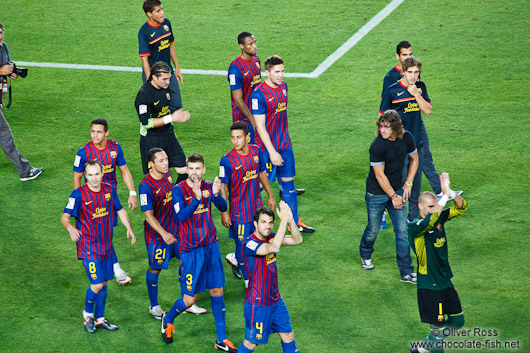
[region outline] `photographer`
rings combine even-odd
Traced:
[[[3,108],[0,108],[0,144],[5,153],[15,166],[19,172],[21,181],[26,181],[35,179],[43,172],[43,168],[35,168],[30,163],[18,150],[14,141],[11,129],[4,116],[2,110]],[[0,94],[2,99],[7,91],[8,90],[3,88],[8,86],[8,77],[13,80],[19,76],[15,73],[13,73],[14,65],[10,63],[9,51],[6,43],[4,43],[4,36],[5,30],[3,24],[0,22],[0,81],[1,89]],[[3,99],[2,100],[2,107],[3,107]]]

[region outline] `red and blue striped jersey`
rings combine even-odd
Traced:
[[[387,87],[389,88],[384,93],[381,101],[379,113],[382,113],[389,109],[393,109],[397,111],[401,118],[405,130],[410,132],[414,136],[414,141],[417,147],[423,146],[423,142],[421,130],[422,121],[421,114],[421,110],[415,98],[408,91],[406,86],[399,81]],[[429,103],[431,103],[430,99],[428,95],[426,85],[421,81],[417,81],[416,86],[419,94]]]
[[[220,192],[215,197],[212,192],[212,181],[201,180],[201,186],[202,196],[200,202],[196,197],[191,187],[187,183],[187,179],[177,184],[173,189],[173,198],[172,202],[176,216],[178,231],[180,253],[188,252],[198,247],[206,246],[218,241],[217,234],[211,212],[211,207],[212,201],[217,208],[222,212],[227,211],[227,204]]]
[[[77,255],[79,259],[102,260],[110,258],[112,254],[112,244],[114,219],[117,212],[121,210],[122,206],[116,194],[116,189],[109,184],[102,183],[100,191],[96,193],[90,190],[86,183],[72,192],[64,212],[76,218],[76,228],[80,231],[81,236],[77,243]]]
[[[153,215],[158,221],[162,228],[176,237],[177,231],[175,219],[172,207],[173,180],[169,170],[162,179],[158,180],[152,177],[150,173],[145,176],[139,187],[141,212],[153,211]],[[144,224],[145,244],[166,244],[160,234],[153,229],[145,219]]]
[[[85,163],[90,160],[97,160],[103,164],[103,177],[102,182],[111,184],[115,188],[117,187],[116,168],[127,164],[126,163],[121,146],[116,142],[112,140],[107,140],[106,147],[102,150],[98,149],[94,144],[92,140],[84,146],[80,148],[75,157],[73,171],[81,173],[84,173],[85,169]]]
[[[241,155],[234,148],[221,158],[219,175],[221,182],[228,185],[230,210],[231,220],[242,223],[248,223],[253,221],[253,215],[256,209],[263,206],[260,190],[259,172],[265,171],[264,161],[261,151],[257,145],[248,145],[250,152],[246,155]]]
[[[251,95],[252,111],[253,115],[266,115],[266,120],[265,124],[272,143],[277,152],[285,151],[292,146],[288,131],[287,108],[287,96],[288,90],[285,82],[276,88],[271,88],[266,82],[262,82]],[[256,144],[263,149],[266,146],[262,146],[261,139],[256,134]]]
[[[278,278],[276,262],[276,254],[271,254],[264,256],[257,255],[258,248],[264,244],[272,242],[275,234],[271,234],[265,241],[259,240],[254,232],[243,242],[242,249],[243,254],[247,259],[245,264],[247,272],[249,276],[249,285],[246,291],[244,303],[249,303],[260,306],[270,306],[280,301],[281,297],[278,287]]]
[[[242,89],[244,103],[250,108],[251,94],[261,82],[261,70],[259,57],[255,56],[252,56],[251,61],[246,61],[239,55],[230,65],[228,71],[228,83],[229,81],[231,91],[239,89]],[[250,123],[237,106],[231,96],[231,101],[233,117],[233,122],[240,121],[244,121],[248,125]]]
[[[174,71],[171,64],[170,51],[170,46],[174,41],[170,20],[165,18],[163,23],[157,27],[152,26],[149,22],[144,23],[140,29],[138,34],[139,48],[139,56],[149,56],[148,61],[150,66],[159,61],[165,62],[167,64],[171,67],[172,74]]]

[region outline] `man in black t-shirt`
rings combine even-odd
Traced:
[[[148,80],[142,87],[138,93],[135,102],[135,106],[140,122],[140,150],[144,175],[149,172],[148,161],[147,155],[149,150],[156,147],[161,148],[165,151],[168,156],[169,162],[169,167],[174,167],[179,176],[177,182],[187,179],[186,168],[186,158],[182,148],[179,143],[174,132],[173,125],[174,122],[184,122],[188,120],[190,116],[189,112],[180,109],[170,112],[170,95],[169,84],[171,76],[171,69],[165,62],[157,62],[151,68],[150,76]]]
[[[416,276],[411,265],[411,259],[406,227],[407,208],[404,204],[410,196],[412,183],[418,167],[418,156],[413,137],[409,132],[405,132],[399,114],[394,110],[386,110],[377,121],[377,135],[370,147],[370,170],[366,182],[366,191],[365,198],[368,216],[368,224],[365,229],[360,244],[360,252],[363,270],[372,270],[374,266],[371,260],[371,256],[374,251],[373,246],[380,229],[383,213],[386,208],[391,216],[396,239],[396,258],[401,277],[401,281],[416,284]],[[402,173],[407,154],[410,160],[407,178],[404,183]]]

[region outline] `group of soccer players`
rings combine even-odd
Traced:
[[[276,256],[281,247],[299,244],[303,241],[301,233],[313,233],[314,229],[304,224],[298,214],[298,196],[306,191],[294,188],[295,162],[287,121],[287,86],[284,81],[284,63],[279,56],[270,56],[265,62],[266,81],[261,82],[261,65],[257,53],[256,39],[250,32],[242,32],[237,39],[242,54],[229,66],[228,79],[232,99],[233,125],[229,128],[233,148],[220,160],[219,175],[213,182],[202,179],[206,170],[204,157],[196,152],[186,157],[174,131],[173,123],[186,122],[191,116],[182,107],[179,85],[182,81],[175,49],[172,28],[159,0],[145,0],[143,7],[148,19],[139,31],[138,36],[144,83],[136,97],[135,106],[140,122],[140,150],[144,177],[139,186],[140,207],[145,216],[144,230],[148,261],[146,284],[150,303],[149,314],[162,321],[161,335],[166,344],[173,341],[174,319],[183,312],[202,313],[207,311],[194,305],[199,293],[209,290],[217,334],[214,348],[230,352],[251,352],[260,344],[267,344],[270,333],[279,332],[284,352],[298,352],[288,311],[278,291]],[[128,205],[133,212],[138,206],[138,196],[121,147],[117,142],[108,139],[109,129],[106,119],[96,118],[90,125],[91,141],[79,149],[74,160],[73,190],[60,220],[77,246],[78,257],[82,262],[90,282],[85,298],[83,316],[85,329],[92,334],[99,328],[113,331],[119,328],[104,317],[107,292],[107,282],[115,277],[118,284],[131,284],[131,279],[121,267],[112,242],[114,228],[119,217],[134,245],[136,239],[130,221],[117,196],[116,169],[120,170],[124,183],[129,191]],[[229,236],[235,240],[235,252],[226,256],[235,276],[245,281],[246,293],[244,300],[245,339],[238,349],[226,336],[226,310],[223,291],[225,283],[223,264],[216,230],[212,216],[212,203],[221,213],[222,224],[229,229]],[[179,264],[181,295],[167,312],[161,309],[158,299],[159,274],[162,269],[167,269],[171,257],[176,257]],[[278,179],[282,201],[276,202],[269,183]],[[264,206],[261,197],[262,188],[268,195],[268,207]],[[280,219],[278,231],[272,233],[275,215]],[[174,168],[178,176],[174,184],[170,168]],[[77,220],[74,227],[70,222],[71,216]]]

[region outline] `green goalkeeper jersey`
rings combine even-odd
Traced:
[[[454,204],[448,209],[442,211],[438,217],[438,213],[430,213],[424,218],[418,217],[408,225],[408,236],[409,242],[417,258],[418,265],[417,272],[417,288],[436,290],[443,290],[449,287],[450,280],[453,276],[448,259],[448,250],[445,229],[445,223],[455,217],[460,215],[466,211],[467,207],[467,203],[464,199],[462,207],[458,207]]]

